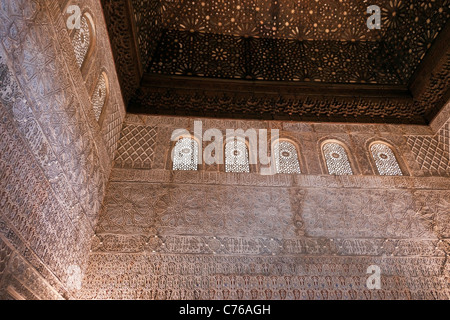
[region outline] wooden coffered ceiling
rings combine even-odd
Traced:
[[[382,9],[382,29],[368,30],[366,23],[368,17],[367,8],[373,1],[314,0],[308,1],[286,0],[202,0],[102,0],[123,93],[129,112],[213,117],[321,121],[394,123],[428,123],[449,98],[450,56],[449,44],[450,40],[450,0],[378,0],[376,4]]]

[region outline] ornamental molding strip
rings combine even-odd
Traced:
[[[158,169],[146,170],[141,170],[114,168],[111,173],[110,182],[133,182],[155,184],[163,183],[219,185],[225,185],[285,187],[328,188],[396,189],[448,190],[448,178],[444,177],[423,177],[389,176],[340,176],[320,175],[294,174],[280,174],[269,176],[263,176],[257,173],[234,173],[218,172],[196,171],[192,172],[188,171],[181,172],[177,171],[172,172],[167,170]]]

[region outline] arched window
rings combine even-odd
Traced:
[[[198,170],[198,144],[196,140],[191,138],[181,138],[176,142],[173,152],[173,170],[184,170],[182,171],[194,170],[194,171]]]
[[[92,97],[92,104],[95,116],[97,121],[99,121],[102,111],[107,99],[108,89],[108,81],[106,76],[103,72],[99,78]]]
[[[275,159],[276,169],[277,173],[290,174],[300,174],[301,172],[298,157],[297,151],[295,147],[292,143],[285,141],[278,141],[274,146],[274,151]]]
[[[375,143],[370,146],[370,150],[374,160],[376,166],[380,175],[389,176],[399,176],[403,175],[398,162],[394,153],[391,148],[387,145],[383,143]]]
[[[90,20],[86,13],[81,17],[80,24],[80,28],[75,30],[75,32],[72,38],[72,43],[74,50],[78,66],[81,68],[87,55],[92,44],[93,29]]]
[[[353,173],[347,153],[344,147],[338,143],[332,142],[328,142],[323,145],[322,149],[325,161],[327,166],[328,172],[331,175],[353,175]]]
[[[246,173],[250,172],[249,163],[249,156],[247,147],[244,141],[240,139],[235,138],[235,139],[227,142],[225,148],[225,172],[235,172],[239,173],[246,172]]]

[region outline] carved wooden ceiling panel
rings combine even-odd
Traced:
[[[293,0],[214,0],[210,1],[160,0],[101,0],[111,12],[128,12],[129,17],[122,28],[112,27],[115,32],[110,35],[111,41],[125,48],[131,48],[136,61],[130,58],[130,53],[120,52],[116,55],[116,63],[122,64],[122,56],[135,65],[121,78],[133,79],[129,74],[140,70],[134,79],[151,76],[186,77],[194,79],[214,79],[245,80],[256,82],[293,83],[365,85],[379,85],[409,90],[408,86],[436,39],[445,29],[450,16],[450,0],[381,0],[376,3],[382,9],[381,30],[369,30],[367,26],[367,7],[373,3],[367,0],[354,1],[332,0],[299,1]],[[439,106],[426,104],[425,100],[411,99],[397,108],[389,103],[380,106],[385,119],[399,119],[394,122],[426,122]],[[125,95],[132,111],[153,113],[157,110],[163,110],[164,103],[148,97],[158,96],[162,90],[141,85],[132,87],[129,81],[124,80]],[[349,104],[357,107],[339,111],[334,107],[323,112],[323,105],[333,105],[328,97],[322,100],[317,97],[309,100],[316,101],[309,116],[325,113],[332,122],[334,115],[369,119],[374,117],[373,111],[367,114],[365,105],[373,103],[369,100],[361,104],[361,96],[355,95],[355,100]],[[444,95],[448,86],[448,72],[441,68],[434,75],[439,74],[438,79],[432,79],[424,91]],[[232,112],[233,116],[252,115],[250,108],[243,107]],[[203,95],[201,88],[184,94],[191,96]],[[198,104],[197,109],[196,114],[201,114],[203,106]],[[220,100],[221,92],[217,91],[214,98]],[[276,107],[270,114],[280,113]],[[174,95],[171,100],[177,100],[179,96]],[[292,106],[294,116],[298,110]],[[261,117],[259,113],[253,113],[254,117]],[[278,98],[290,101],[287,96]],[[247,100],[252,99],[252,94],[248,94]],[[439,100],[436,95],[431,100]],[[378,98],[384,96],[381,91]],[[209,90],[208,95],[214,94]]]
[[[448,21],[450,1],[446,0],[428,1],[383,0],[376,3],[382,10],[381,30],[369,30],[367,26],[367,8],[373,3],[367,0],[357,1],[318,0],[312,1],[282,0],[250,0],[176,1],[132,0],[137,21],[139,42],[143,61],[151,61],[153,56],[148,56],[148,47],[154,40],[148,26],[171,30],[164,35],[163,44],[159,51],[164,60],[172,60],[168,65],[158,57],[150,71],[172,74],[179,74],[172,67],[185,68],[186,60],[195,65],[192,55],[207,63],[208,68],[214,68],[215,61],[219,60],[239,68],[246,68],[249,61],[245,59],[245,55],[250,55],[250,61],[259,60],[263,65],[255,67],[252,76],[264,80],[294,80],[295,76],[286,74],[284,70],[271,70],[272,75],[265,75],[263,70],[281,63],[287,69],[294,67],[312,72],[313,80],[339,83],[356,82],[399,83],[407,82],[436,37]],[[382,61],[394,62],[394,66],[385,66],[387,75],[377,77],[379,70],[372,68],[374,64],[382,66]],[[323,73],[321,69],[338,69],[348,77],[337,77],[333,72]],[[236,47],[244,51],[238,60],[233,52]],[[206,70],[195,75],[211,76],[210,72]],[[233,78],[241,76],[239,71],[227,76]],[[306,60],[307,66],[298,65],[298,60]],[[259,38],[269,38],[272,40],[256,40]],[[216,77],[225,76],[220,71]],[[347,67],[351,64],[353,69]]]
[[[163,34],[159,47],[147,72],[162,74],[195,76],[219,78],[276,81],[296,81],[342,83],[367,83],[402,84],[403,78],[396,71],[391,55],[385,56],[389,49],[383,42],[345,42],[329,40],[301,41],[286,39],[260,38],[246,38],[234,36],[208,33],[192,33],[188,31],[168,30]]]

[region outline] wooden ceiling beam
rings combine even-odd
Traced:
[[[271,81],[256,81],[232,79],[202,78],[200,77],[176,76],[152,74],[144,74],[141,83],[141,87],[184,89],[188,89],[214,91],[227,92],[258,93],[282,95],[290,95],[313,96],[369,98],[387,98],[407,100],[412,101],[412,97],[407,87],[399,85],[356,84],[342,84],[311,82],[293,82]]]

